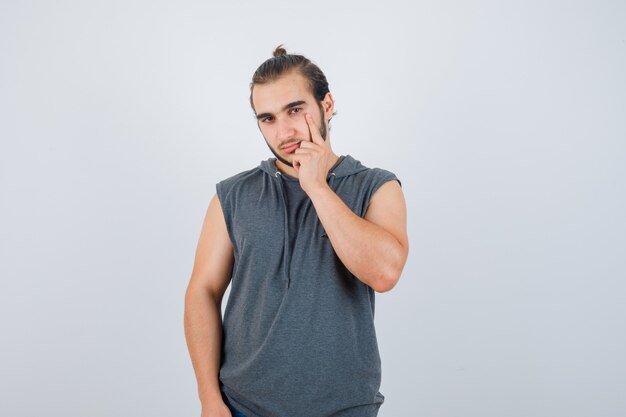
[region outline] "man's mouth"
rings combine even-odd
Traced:
[[[281,151],[282,150],[286,153],[292,153],[296,151],[300,146],[300,142],[295,142],[297,143],[292,143],[281,147]]]

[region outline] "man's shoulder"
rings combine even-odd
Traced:
[[[363,174],[373,176],[386,176],[390,175],[395,176],[394,172],[391,171],[384,168],[376,167],[367,167],[366,171],[363,172]]]
[[[249,180],[262,174],[263,173],[260,167],[257,166],[248,170],[243,171],[221,180],[218,184],[223,184],[228,185],[233,184],[244,181]]]
[[[365,182],[378,181],[398,180],[394,172],[380,167],[370,167],[365,165],[350,155],[346,155],[346,167],[342,176]]]
[[[240,196],[242,191],[248,191],[260,188],[264,178],[268,174],[259,166],[243,171],[219,181],[216,185],[216,187],[218,194],[221,199],[232,193],[236,194]]]

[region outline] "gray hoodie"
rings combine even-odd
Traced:
[[[262,162],[260,166],[219,182],[216,187],[234,252],[231,289],[223,320],[222,360],[219,377],[223,393],[235,407],[249,417],[375,417],[385,397],[380,393],[381,367],[374,325],[375,291],[351,274],[336,255],[310,200],[301,188],[297,179],[280,172],[272,158]],[[372,196],[381,185],[397,178],[389,171],[368,168],[348,155],[341,158],[328,175],[328,184],[358,216],[364,216]]]

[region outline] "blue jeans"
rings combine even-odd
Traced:
[[[222,394],[223,399],[225,403],[231,412],[232,416],[233,417],[246,417],[245,415],[236,409],[235,409],[226,396],[227,395]]]
[[[246,417],[245,415],[234,408],[235,407],[229,406],[229,408],[232,414],[232,417]]]

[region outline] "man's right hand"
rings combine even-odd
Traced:
[[[202,407],[201,417],[233,417],[229,409],[223,401],[216,401]]]

